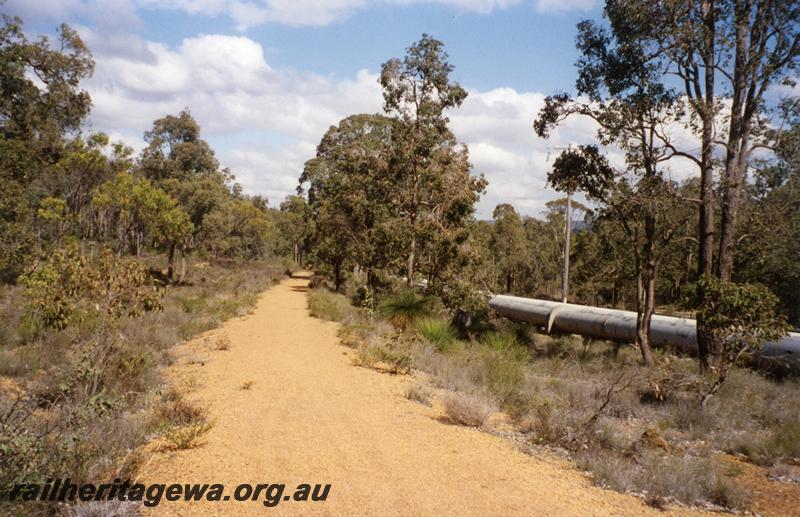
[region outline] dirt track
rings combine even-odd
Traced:
[[[208,358],[203,365],[182,359],[171,371],[178,383],[192,386],[188,398],[208,409],[215,424],[200,448],[156,455],[141,474],[145,482],[226,483],[231,491],[239,483],[285,483],[288,490],[301,483],[330,483],[332,487],[327,502],[284,502],[273,508],[265,508],[261,502],[191,503],[162,503],[153,513],[168,515],[300,514],[375,515],[661,515],[636,498],[592,487],[585,477],[554,458],[537,458],[519,452],[506,440],[472,429],[441,423],[437,411],[406,399],[403,394],[411,379],[352,366],[349,349],[338,344],[337,325],[310,318],[306,306],[307,279],[290,279],[265,292],[251,315],[230,321],[213,334],[225,333],[231,340],[230,351],[213,351],[208,339],[200,338],[178,350],[179,354],[199,354]],[[243,391],[240,387],[251,380],[252,388]]]

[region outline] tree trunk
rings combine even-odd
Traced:
[[[653,279],[647,279],[645,274],[642,272],[637,275],[637,304],[636,343],[640,350],[644,364],[647,366],[653,366],[654,362],[652,354],[650,338],[650,321],[652,316],[653,308],[648,302],[652,293],[650,286],[654,284]]]
[[[340,260],[335,263],[334,268],[334,277],[335,291],[338,292],[341,286],[342,280],[342,261]]]
[[[413,235],[412,238],[406,261],[407,275],[407,288],[413,288],[413,281],[415,261],[416,249],[416,239]]]
[[[567,303],[569,291],[569,266],[570,256],[571,220],[571,193],[567,192],[567,201],[565,213],[565,234],[562,279],[562,303]]]
[[[714,0],[703,0],[701,8],[703,16],[704,34],[704,45],[702,57],[705,70],[704,79],[704,93],[701,117],[702,121],[701,148],[701,182],[699,227],[698,277],[707,274],[712,274],[713,268],[714,234],[714,203],[713,170],[714,106],[715,79],[714,74],[716,18]]]
[[[740,203],[741,193],[746,181],[745,177],[752,120],[758,100],[754,92],[757,88],[757,70],[752,69],[760,62],[760,57],[752,54],[751,39],[755,37],[761,17],[765,16],[760,7],[756,8],[758,18],[751,21],[751,9],[747,3],[734,5],[735,53],[734,67],[732,79],[732,91],[731,110],[726,154],[720,245],[718,264],[719,279],[729,281],[732,275],[735,235]]]
[[[176,247],[178,246],[173,242],[169,244],[168,259],[168,271],[167,275],[170,280],[172,280],[174,275],[175,265]]]
[[[703,16],[704,34],[704,50],[702,58],[705,68],[705,92],[702,113],[701,168],[701,197],[699,229],[698,270],[696,274],[700,277],[714,274],[714,235],[715,231],[714,210],[713,162],[714,108],[714,87],[715,83],[714,48],[716,25],[714,0],[703,0],[701,7]],[[698,357],[701,371],[707,370],[714,348],[711,337],[702,322],[698,319],[697,324]]]
[[[726,171],[727,180],[724,192],[721,222],[721,232],[719,258],[719,276],[721,280],[730,281],[732,277],[735,246],[736,229],[740,210],[742,193],[746,180],[747,156],[749,144],[749,134],[750,130],[749,123],[745,122],[739,136],[739,146],[732,155],[731,171]]]
[[[654,249],[656,234],[656,221],[654,215],[647,215],[645,219],[645,239],[642,254],[636,259],[637,281],[637,345],[639,346],[644,364],[648,366],[654,366],[650,334],[650,324],[655,308],[655,285],[657,270],[657,263],[654,256]]]

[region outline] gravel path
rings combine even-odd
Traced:
[[[228,322],[212,334],[225,333],[232,342],[228,351],[213,351],[214,337],[197,339],[177,349],[183,356],[169,372],[179,385],[189,386],[187,398],[208,409],[214,424],[202,447],[154,456],[141,473],[145,482],[225,483],[230,494],[238,483],[286,483],[288,495],[301,483],[331,483],[326,502],[285,502],[268,509],[260,501],[205,503],[163,502],[150,512],[161,515],[321,514],[326,515],[665,515],[646,506],[637,498],[592,487],[585,477],[556,458],[530,456],[517,451],[509,441],[472,429],[441,423],[438,411],[408,400],[402,394],[413,380],[407,376],[393,376],[353,366],[350,350],[338,343],[337,325],[310,317],[306,306],[307,278],[288,279],[264,293],[252,314]],[[250,389],[240,389],[247,382],[252,382]]]

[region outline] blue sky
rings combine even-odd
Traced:
[[[546,94],[574,88],[576,52],[574,48],[575,25],[581,18],[601,18],[597,0],[108,0],[101,2],[86,0],[8,0],[2,11],[22,17],[29,32],[51,32],[63,20],[77,28],[96,58],[96,75],[84,85],[93,97],[91,129],[105,131],[139,149],[142,145],[142,134],[156,118],[189,107],[223,164],[230,167],[248,192],[267,195],[274,206],[295,189],[299,173],[326,129],[351,113],[381,111],[381,92],[376,78],[382,61],[403,55],[405,48],[427,32],[444,42],[455,70],[453,77],[471,93],[462,107],[449,114],[457,137],[468,145],[475,173],[485,174],[490,185],[478,208],[478,217],[489,217],[496,203],[511,202],[524,214],[537,215],[557,194],[545,187],[549,148],[592,141],[594,129],[589,121],[572,120],[545,142],[535,137],[530,126]]]

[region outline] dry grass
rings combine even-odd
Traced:
[[[798,467],[782,463],[778,463],[770,468],[768,472],[768,478],[772,480],[787,483],[796,483],[800,484],[800,467]]]
[[[61,517],[139,517],[141,514],[142,504],[137,502],[112,500],[114,501],[101,501],[81,502],[77,504],[64,507],[59,514]]]
[[[218,351],[226,351],[230,349],[231,344],[230,340],[226,334],[220,334],[216,339],[214,349]]]
[[[747,495],[731,473],[720,469],[714,450],[744,454],[754,463],[771,466],[777,462],[800,462],[800,383],[794,379],[774,380],[748,369],[735,368],[718,394],[704,408],[699,405],[698,393],[708,381],[697,373],[696,360],[656,350],[657,368],[642,367],[639,352],[631,346],[599,341],[585,341],[578,336],[545,336],[523,325],[506,321],[495,322],[493,330],[471,341],[454,340],[442,315],[437,319],[421,319],[413,330],[398,331],[381,318],[358,309],[341,307],[347,298],[329,292],[319,296],[338,298],[336,311],[327,311],[328,316],[342,322],[342,342],[356,349],[355,364],[369,366],[390,364],[392,356],[401,352],[399,364],[427,372],[430,384],[454,393],[443,400],[446,421],[474,427],[484,426],[494,404],[508,415],[530,444],[560,447],[573,456],[581,467],[592,472],[597,483],[619,490],[643,494],[652,505],[661,508],[675,502],[739,509],[747,507]],[[422,387],[412,385],[404,396],[425,403],[429,398]]]
[[[416,384],[408,387],[405,392],[405,397],[408,399],[429,407],[432,405],[430,400],[431,396],[430,391],[423,386]]]
[[[181,393],[174,389],[169,389],[162,397],[162,402],[155,407],[151,412],[150,421],[150,428],[157,432],[166,430],[175,427],[179,427],[191,425],[198,423],[205,422],[207,416],[205,410],[187,402]]]
[[[204,444],[202,438],[213,426],[211,423],[205,422],[168,430],[162,437],[163,442],[159,448],[160,451],[170,451],[190,449],[198,447]]]
[[[359,310],[352,306],[347,297],[341,294],[332,292],[324,288],[317,288],[310,291],[308,298],[309,310],[311,315],[318,318],[330,321],[342,321]]]
[[[60,331],[47,331],[26,318],[20,289],[4,287],[0,292],[0,414],[11,415],[0,424],[0,449],[12,452],[0,454],[0,501],[5,487],[24,481],[38,482],[55,472],[76,482],[88,482],[128,475],[135,470],[139,458],[135,451],[155,434],[164,435],[171,448],[194,446],[208,427],[202,411],[193,407],[171,390],[159,396],[163,382],[159,374],[160,367],[170,363],[169,347],[178,342],[215,327],[225,319],[246,313],[260,293],[282,275],[282,268],[262,263],[228,262],[210,264],[202,269],[189,265],[186,283],[166,289],[163,311],[146,313],[138,317],[124,317],[103,328],[91,317]],[[160,264],[164,257],[144,257],[146,261]],[[7,509],[0,504],[0,515]],[[41,514],[51,511],[43,506]]]
[[[493,405],[485,397],[464,393],[452,393],[444,398],[443,405],[446,420],[451,423],[471,427],[482,427],[487,421],[494,409]]]

